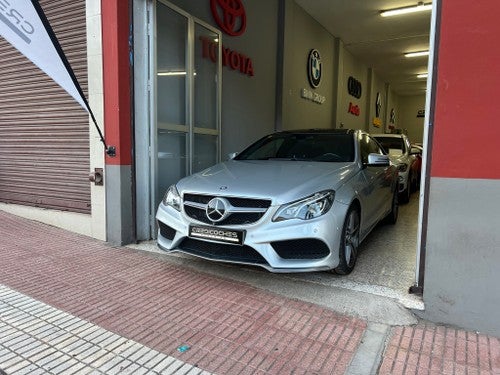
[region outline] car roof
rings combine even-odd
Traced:
[[[311,129],[307,129],[289,130],[281,131],[274,134],[335,134],[342,135],[353,134],[357,131],[356,130],[350,129],[328,129],[330,128],[323,129],[317,128],[313,128]]]
[[[371,134],[371,136],[376,137],[384,137],[401,138],[406,137],[406,135],[402,134],[391,134],[378,133],[374,134]]]

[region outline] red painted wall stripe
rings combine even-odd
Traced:
[[[106,156],[106,164],[113,165],[131,165],[132,159],[131,106],[131,95],[129,53],[128,37],[129,33],[129,8],[128,3],[120,0],[107,0],[101,2],[102,22],[103,56],[104,106],[104,125],[106,142],[108,146],[115,146],[117,151],[116,157]]]
[[[442,8],[440,31],[436,105],[435,110],[431,176],[436,177],[500,179],[500,44],[498,40],[500,36],[500,0],[441,0]]]

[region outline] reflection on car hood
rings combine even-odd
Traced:
[[[403,163],[408,165],[411,160],[410,158],[407,154],[403,154],[401,155],[389,155],[390,160],[393,164],[398,165]]]
[[[341,163],[265,160],[245,161],[231,160],[216,165],[203,171],[183,179],[176,184],[180,193],[187,192],[214,195],[219,195],[253,197],[272,199],[273,204],[281,204],[296,200],[322,190],[331,189],[336,190],[359,170],[356,163]]]

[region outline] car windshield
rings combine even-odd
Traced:
[[[376,139],[381,145],[386,153],[390,155],[402,155],[405,151],[405,147],[404,142],[402,138],[394,137],[376,137]]]
[[[268,136],[261,139],[236,156],[234,160],[273,160],[277,159],[286,160],[290,160],[328,162],[350,162],[354,161],[354,139],[352,134],[310,133],[281,133]]]

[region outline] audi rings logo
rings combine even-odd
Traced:
[[[319,51],[315,49],[310,51],[308,61],[308,76],[310,84],[313,88],[317,88],[320,85],[322,72],[321,59]]]
[[[230,204],[227,199],[217,197],[210,200],[207,205],[206,210],[206,214],[207,218],[213,222],[219,222],[223,220],[230,215],[229,210]]]
[[[227,34],[233,36],[238,36],[244,34],[246,27],[246,16],[245,9],[241,1],[242,0],[211,0],[210,3],[212,14],[219,27]]]
[[[362,87],[361,82],[360,82],[353,77],[351,75],[348,79],[348,93],[352,96],[358,99],[360,99],[362,94]]]

